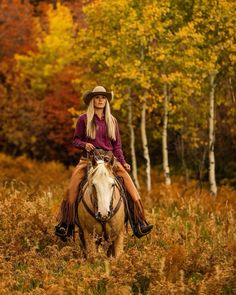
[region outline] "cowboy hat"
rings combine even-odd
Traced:
[[[88,105],[90,101],[94,96],[98,95],[102,95],[106,97],[109,102],[111,102],[113,97],[113,93],[111,92],[107,92],[105,88],[102,86],[97,86],[91,91],[86,91],[83,96],[83,99],[86,105]]]

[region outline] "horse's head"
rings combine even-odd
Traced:
[[[100,221],[104,221],[104,222],[110,218],[112,214],[113,204],[113,197],[115,190],[115,180],[112,171],[112,167],[113,163],[108,163],[103,160],[94,161],[89,173],[88,179],[90,190],[94,197],[95,203],[95,215],[96,219]]]

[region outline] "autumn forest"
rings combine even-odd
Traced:
[[[133,127],[135,131],[135,151],[139,165],[145,166],[147,161],[151,161],[151,167],[163,167],[163,130],[166,131],[166,143],[168,164],[171,174],[181,174],[203,181],[207,181],[209,164],[208,156],[209,146],[214,144],[216,177],[218,182],[235,184],[235,125],[235,34],[234,1],[180,1],[176,0],[159,4],[154,1],[114,1],[78,1],[62,1],[55,6],[50,5],[50,1],[1,1],[0,24],[0,99],[1,116],[0,133],[0,147],[2,151],[15,156],[25,154],[32,158],[42,160],[58,160],[66,164],[75,163],[77,155],[71,144],[74,130],[73,121],[85,108],[81,97],[84,91],[101,84],[114,93],[113,111],[119,121],[125,154],[131,163],[130,134]],[[145,129],[148,149],[146,159],[143,153],[143,143],[140,124],[144,111]],[[211,140],[209,137],[210,95],[214,101],[212,118],[214,127]],[[126,128],[130,113],[132,111],[131,128]]]
[[[232,0],[60,0],[0,0],[0,222],[0,270],[0,288],[4,294],[207,294],[235,294],[234,279],[235,228],[236,162],[236,3]],[[75,124],[79,115],[85,112],[86,108],[82,98],[85,91],[93,89],[97,85],[102,85],[109,91],[113,91],[112,112],[118,121],[126,161],[132,165],[131,175],[137,187],[141,191],[148,218],[157,227],[148,239],[134,241],[130,234],[126,238],[124,255],[120,262],[104,261],[103,253],[97,254],[96,263],[85,264],[78,247],[71,241],[65,244],[55,239],[53,232],[57,210],[74,166],[78,162],[79,154],[72,144]]]

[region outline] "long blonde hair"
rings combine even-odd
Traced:
[[[86,134],[89,138],[94,139],[95,139],[96,135],[96,126],[94,122],[94,116],[95,112],[94,107],[94,98],[92,98],[88,106],[87,111],[87,119]],[[110,139],[115,141],[116,139],[116,121],[115,117],[111,114],[110,105],[107,99],[105,107],[105,119],[107,127],[108,132],[108,136]]]

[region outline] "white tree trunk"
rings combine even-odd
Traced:
[[[135,136],[133,122],[132,103],[131,93],[130,88],[128,89],[129,93],[128,110],[128,124],[130,132],[130,144],[132,163],[132,174],[135,184],[138,189],[140,189],[140,187],[137,174],[137,164],[135,150]]]
[[[215,176],[215,156],[214,152],[215,134],[215,116],[214,112],[215,94],[215,73],[211,73],[210,76],[210,87],[209,108],[209,173],[210,191],[212,195],[216,196],[217,194],[217,188]]]
[[[141,136],[142,140],[144,157],[146,161],[146,185],[147,191],[151,191],[151,169],[149,153],[148,145],[147,141],[146,128],[146,97],[145,100],[142,104],[141,117]]]
[[[167,135],[168,117],[168,107],[169,97],[166,84],[165,83],[163,87],[164,97],[164,120],[163,124],[162,143],[163,162],[163,168],[164,172],[165,182],[166,185],[170,185],[171,183],[170,172],[168,160],[168,152]]]

